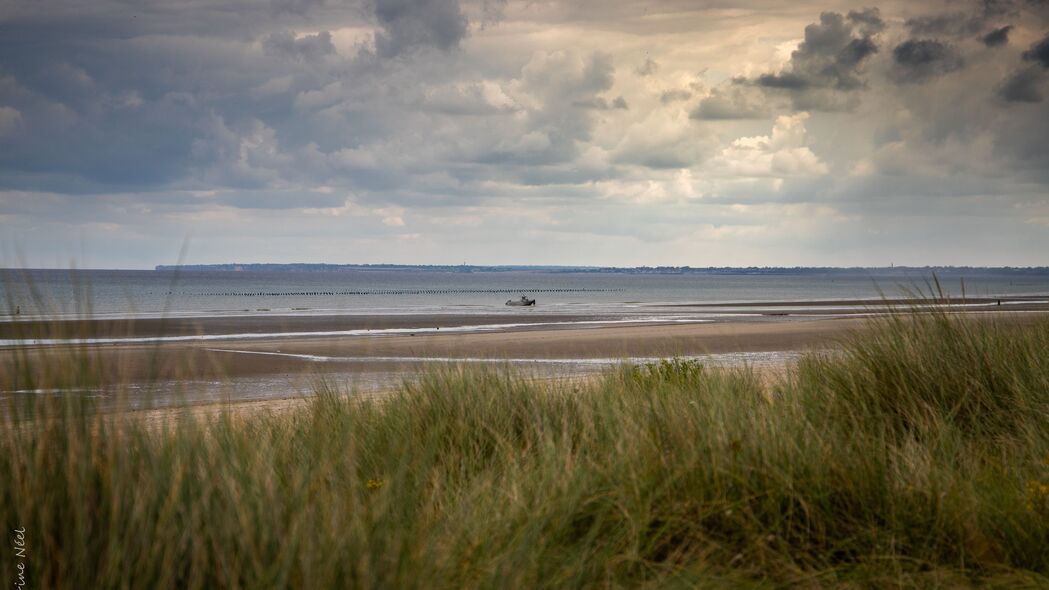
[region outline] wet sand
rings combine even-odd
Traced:
[[[313,332],[328,331],[453,328],[469,325],[498,325],[510,323],[539,324],[572,321],[595,321],[616,319],[610,316],[537,313],[533,307],[496,314],[311,315],[228,315],[196,317],[122,319],[46,320],[31,320],[0,322],[0,339],[65,336],[84,338],[131,338],[234,334],[268,334],[284,332]]]
[[[364,375],[374,380],[374,375],[400,377],[427,365],[426,360],[512,360],[547,359],[556,363],[592,359],[603,360],[799,351],[833,348],[847,335],[864,327],[867,318],[847,315],[826,316],[817,317],[755,315],[708,323],[618,324],[565,324],[533,326],[486,332],[440,332],[375,335],[269,337],[205,341],[87,344],[72,346],[40,346],[0,349],[0,375],[5,383],[11,383],[16,357],[36,367],[70,366],[70,360],[97,372],[99,382],[122,383],[167,382],[177,384],[241,381],[242,388],[230,398],[202,397],[197,399],[229,399],[236,401],[257,397],[277,398],[308,391],[310,382],[318,377]],[[328,331],[340,327],[436,327],[488,324],[600,321],[597,317],[525,313],[478,316],[312,316],[209,318],[173,324],[180,330],[211,334],[267,334],[286,328],[296,332]],[[126,334],[171,334],[158,324],[117,324],[101,322],[90,328],[92,336]],[[1046,316],[1041,309],[1024,312],[1013,305],[1000,312],[996,302],[993,314],[965,307],[965,313],[1025,322]],[[255,397],[255,385],[276,389]],[[793,302],[795,308],[816,307],[816,302]],[[1032,302],[1017,305],[1040,305]]]
[[[286,354],[317,355],[336,357],[367,357],[516,358],[554,359],[559,358],[612,358],[653,357],[718,353],[795,350],[832,345],[835,338],[863,324],[856,317],[820,320],[780,322],[769,321],[639,325],[610,325],[587,328],[555,329],[458,334],[433,334],[371,338],[320,338],[316,339],[257,341],[211,345],[208,349],[277,352]]]
[[[514,313],[480,316],[413,315],[409,316],[345,316],[198,318],[173,322],[180,335],[193,329],[202,334],[268,334],[285,330],[302,333],[368,326],[378,329],[413,327],[452,327],[464,325],[559,322],[555,325],[540,325],[476,332],[438,332],[373,335],[272,337],[156,343],[114,343],[68,346],[28,346],[0,349],[0,359],[21,353],[31,360],[58,360],[75,354],[89,357],[98,366],[129,380],[198,378],[203,379],[310,371],[321,372],[367,361],[370,370],[399,370],[410,359],[592,359],[687,356],[710,354],[807,350],[834,347],[844,335],[863,326],[867,318],[844,315],[827,316],[825,312],[818,317],[757,315],[707,323],[593,324],[583,325],[560,322],[601,321],[601,317]],[[78,337],[139,336],[157,333],[164,327],[155,322],[118,324],[100,321],[86,328],[63,333]],[[1044,315],[1007,306],[1008,311],[994,314],[1020,321]],[[789,304],[801,308],[823,304],[797,302]],[[303,359],[292,355],[329,357],[325,359]]]
[[[833,346],[842,335],[863,325],[860,317],[798,321],[741,321],[690,324],[610,325],[581,328],[536,329],[464,333],[335,337],[306,337],[184,342],[157,344],[104,344],[73,347],[45,346],[23,348],[21,352],[32,360],[56,362],[73,354],[85,355],[98,367],[107,367],[110,376],[135,381],[152,378],[169,379],[205,379],[299,372],[345,371],[355,365],[374,370],[401,370],[414,359],[595,359],[682,356],[723,353],[805,350]],[[305,356],[325,357],[344,362],[318,362]],[[16,354],[10,349],[0,352],[0,357]]]
[[[931,298],[922,299],[912,298],[908,299],[902,298],[836,300],[784,301],[753,301],[737,302],[672,304],[668,307],[701,308],[796,308],[800,309],[841,306],[851,306],[864,308],[881,309],[888,307],[897,308],[904,311],[911,306],[942,305],[959,305],[966,306],[971,310],[985,309],[991,311],[1000,310],[1001,305],[1020,306],[1024,309],[1032,309],[1049,310],[1049,305],[1045,304],[1049,297],[1041,295],[1023,296]],[[1016,309],[1014,306],[1007,309]]]

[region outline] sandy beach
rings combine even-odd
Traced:
[[[636,324],[596,315],[577,316],[536,313],[532,310],[483,315],[257,316],[35,323],[0,323],[0,334],[9,339],[13,337],[103,339],[99,344],[87,340],[75,345],[32,345],[0,349],[1,371],[15,371],[15,359],[29,360],[29,366],[48,367],[77,356],[88,361],[103,383],[165,383],[169,392],[203,391],[183,398],[180,403],[205,403],[217,399],[220,384],[227,384],[221,399],[232,402],[295,397],[308,393],[320,378],[352,388],[371,391],[395,385],[399,379],[433,363],[505,361],[540,376],[595,374],[621,360],[729,355],[731,364],[785,364],[792,353],[835,347],[847,333],[862,328],[867,319],[857,314],[871,301],[732,304],[758,311],[717,321],[686,323],[673,319]],[[968,302],[961,312],[1022,322],[1046,312],[1046,304],[1016,299],[999,306],[996,300]],[[128,338],[177,335],[188,339],[174,342],[123,342]],[[195,335],[220,337],[214,340],[190,338]],[[867,307],[868,314],[879,310]]]
[[[200,317],[144,318],[135,319],[33,320],[0,322],[0,339],[17,338],[23,335],[65,335],[86,338],[137,338],[163,336],[171,337],[205,335],[240,334],[250,335],[295,332],[377,330],[457,328],[465,325],[546,324],[570,321],[593,321],[614,319],[607,315],[573,315],[540,313],[533,308],[515,309],[499,314],[423,314],[293,315],[231,314]]]
[[[367,361],[372,368],[404,365],[410,359],[594,359],[683,356],[722,353],[806,350],[831,346],[844,333],[863,324],[859,317],[789,321],[762,320],[701,323],[677,323],[634,325],[599,324],[567,328],[521,327],[488,332],[403,334],[375,336],[307,336],[191,341],[173,343],[85,344],[74,347],[132,381],[156,374],[163,378],[181,378],[191,371],[196,378],[230,377],[309,370],[325,371]],[[23,347],[22,353],[36,358],[70,354],[70,347],[60,346]],[[449,318],[417,318],[418,325],[450,323]],[[389,326],[381,317],[362,320],[376,326]],[[323,318],[308,318],[307,324],[323,323]],[[243,330],[250,319],[240,320],[236,329]],[[9,356],[15,353],[9,348],[0,354]]]

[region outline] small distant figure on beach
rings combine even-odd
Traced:
[[[18,316],[20,315],[20,306],[16,306],[15,315]]]

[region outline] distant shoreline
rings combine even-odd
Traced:
[[[154,270],[160,272],[335,272],[358,271],[391,271],[492,273],[509,272],[596,273],[621,274],[793,274],[828,274],[865,271],[912,273],[919,272],[995,271],[1012,272],[1019,274],[1049,272],[1049,267],[997,266],[894,266],[872,267],[857,266],[851,267],[778,267],[774,266],[724,267],[658,266],[615,267],[611,266],[514,265],[414,265],[392,264],[256,263],[221,263],[223,264],[157,265]]]

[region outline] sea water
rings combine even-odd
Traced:
[[[129,318],[140,317],[191,317],[232,315],[419,314],[489,314],[506,312],[505,301],[525,295],[537,299],[537,308],[548,314],[644,316],[653,313],[682,313],[681,304],[775,301],[823,301],[905,296],[918,292],[929,294],[940,286],[947,294],[975,296],[1049,295],[1049,268],[1031,269],[942,268],[938,269],[741,269],[699,273],[519,271],[487,272],[449,272],[418,270],[350,270],[325,272],[130,271],[126,270],[0,270],[0,316],[64,318],[73,317]]]

